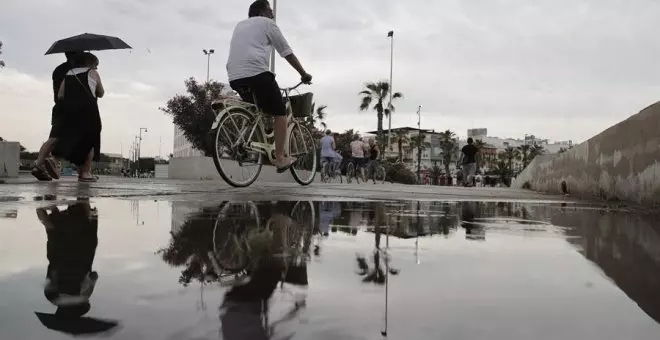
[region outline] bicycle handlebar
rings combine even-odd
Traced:
[[[287,92],[292,92],[290,91],[294,90],[303,84],[305,84],[302,81],[300,82],[296,85],[292,87],[286,88],[280,88],[280,90]]]

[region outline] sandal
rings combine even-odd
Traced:
[[[295,158],[289,158],[288,162],[285,162],[285,165],[281,166],[276,165],[277,174],[278,173],[282,173],[286,171],[297,162],[297,159]]]
[[[97,176],[93,176],[91,177],[80,177],[78,178],[78,182],[83,183],[93,183],[97,182],[99,178]]]
[[[44,169],[39,167],[40,166],[35,165],[32,170],[31,173],[34,177],[40,181],[51,181],[52,179],[49,175]]]
[[[59,171],[54,159],[50,158],[45,159],[44,167],[46,171],[47,171],[48,175],[54,179],[59,179],[60,177]]]

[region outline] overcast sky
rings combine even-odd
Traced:
[[[376,128],[375,112],[358,113],[359,93],[365,81],[386,80],[389,76],[389,30],[395,29],[394,88],[406,96],[397,104],[392,126],[417,126],[416,107],[422,105],[422,128],[441,130],[450,129],[465,137],[467,128],[485,127],[492,136],[521,138],[527,133],[554,140],[584,140],[655,102],[660,94],[660,40],[656,30],[660,17],[660,0],[559,0],[537,1],[495,0],[358,0],[279,0],[277,22],[315,83],[307,89],[315,94],[316,103],[328,105],[328,127],[339,132],[352,127],[365,132]],[[170,97],[183,91],[183,81],[188,77],[206,78],[206,58],[200,50],[213,47],[216,51],[211,60],[211,78],[225,82],[228,44],[234,24],[246,17],[250,0],[2,0],[0,7],[0,38],[4,43],[2,57],[8,66],[0,72],[0,137],[19,141],[30,149],[37,149],[49,132],[52,101],[50,74],[62,60],[63,55],[43,56],[46,49],[57,39],[87,32],[119,36],[135,48],[131,51],[103,51],[97,53],[107,95],[99,102],[103,121],[102,152],[125,153],[141,126],[149,129],[143,143],[142,155],[158,155],[160,139],[163,157],[171,152],[173,129],[170,118],[158,110]],[[298,78],[296,73],[280,58],[276,67],[280,85],[293,85]]]

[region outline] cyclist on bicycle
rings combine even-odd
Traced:
[[[259,109],[265,113],[275,116],[274,129],[275,142],[276,166],[278,173],[284,172],[294,164],[296,159],[285,154],[284,148],[287,135],[287,129],[286,108],[275,75],[269,70],[269,59],[272,46],[300,74],[302,83],[311,84],[312,77],[304,69],[273,19],[273,12],[268,0],[258,0],[253,2],[249,8],[249,18],[238,23],[234,29],[230,44],[229,55],[226,67],[230,86],[241,96],[242,100],[258,105]]]
[[[365,147],[364,143],[358,135],[354,135],[354,140],[350,143],[352,160],[355,166],[356,172],[359,170],[363,179],[364,177],[364,168],[365,164],[364,151]]]
[[[369,142],[369,156],[368,154],[369,159],[367,167],[367,173],[372,175],[373,183],[376,184],[376,172],[378,165],[378,159],[380,155],[380,151],[378,146],[376,144],[374,139],[370,139]]]
[[[336,158],[337,160],[336,144],[333,136],[331,130],[327,129],[325,133],[325,136],[321,138],[320,145],[321,143],[321,163],[322,169],[325,169],[325,164],[330,164],[335,166],[330,168],[330,173],[324,175],[328,176],[332,175],[332,170],[336,169]]]

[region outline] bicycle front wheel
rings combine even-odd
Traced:
[[[263,156],[261,152],[250,147],[251,142],[260,142],[261,135],[257,133],[253,136],[253,140],[247,140],[253,125],[253,119],[251,114],[247,111],[240,108],[235,108],[226,114],[220,122],[215,132],[215,144],[213,149],[214,161],[216,168],[223,179],[232,186],[237,187],[246,187],[252,184],[258,177],[261,171],[263,164]]]
[[[290,169],[295,180],[301,185],[308,185],[312,183],[316,175],[317,163],[317,155],[316,144],[312,135],[307,128],[298,123],[295,122],[289,137],[289,156],[297,158],[296,162]]]

